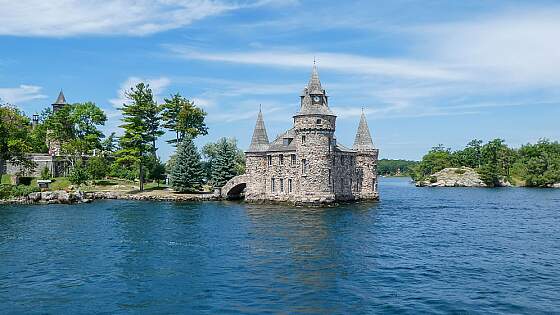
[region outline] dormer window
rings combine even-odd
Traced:
[[[283,145],[286,146],[290,145],[293,139],[291,138],[283,138]]]

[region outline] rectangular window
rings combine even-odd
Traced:
[[[291,154],[291,165],[295,165],[296,163],[296,156],[295,154]]]
[[[340,162],[342,166],[345,164],[345,156],[341,156],[340,158]]]
[[[270,155],[267,156],[268,166],[272,166],[272,156]]]
[[[280,192],[284,192],[284,179],[280,179]]]
[[[292,179],[288,179],[288,192],[291,193],[292,193]]]
[[[292,141],[292,139],[290,138],[283,138],[283,145],[286,146],[290,145]]]
[[[302,159],[302,174],[306,174],[307,172],[307,161],[306,159]]]
[[[301,140],[302,138],[302,144],[305,144],[306,140],[306,136],[304,135],[303,134]]]
[[[275,179],[273,178],[271,178],[271,192],[275,192]]]
[[[283,154],[280,154],[279,157],[279,165],[284,165],[284,158]]]

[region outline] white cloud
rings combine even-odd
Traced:
[[[530,9],[510,11],[496,15],[487,16],[460,23],[451,23],[421,27],[416,30],[420,36],[426,38],[425,53],[442,62],[453,64],[456,68],[469,73],[472,79],[479,82],[506,85],[510,88],[514,88],[526,86],[557,86],[560,81],[560,28],[560,7],[552,7],[545,10]]]
[[[109,1],[81,0],[28,0],[24,1],[0,0],[0,6],[2,13],[0,17],[0,35],[63,37],[81,35],[117,35],[121,34],[138,36],[151,34],[181,27],[191,24],[195,21],[236,9],[237,5],[215,0],[127,0]]]
[[[423,78],[447,80],[455,80],[462,79],[462,74],[440,65],[403,59],[375,58],[349,54],[335,53],[317,53],[282,51],[227,52],[222,53],[202,52],[194,50],[188,47],[173,45],[166,45],[168,49],[180,57],[188,59],[267,66],[280,67],[303,67],[308,69],[314,58],[318,60],[321,69],[328,69],[341,72],[374,75],[381,75],[410,78]]]
[[[172,81],[168,77],[153,78],[149,78],[129,77],[126,81],[121,84],[121,86],[117,92],[118,96],[117,98],[111,99],[108,101],[115,107],[121,107],[124,103],[128,103],[129,101],[126,96],[126,93],[131,90],[129,89],[141,82],[148,84],[151,89],[155,99],[159,102],[162,94]]]
[[[46,95],[42,94],[42,87],[38,86],[30,85],[22,85],[12,88],[0,88],[0,100],[6,102],[14,104],[18,104],[19,103],[37,99],[43,99],[47,97]]]

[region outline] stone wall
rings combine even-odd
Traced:
[[[359,151],[356,156],[356,171],[358,178],[357,197],[360,199],[376,199],[378,196],[378,183],[377,172],[378,150],[374,148],[374,150],[363,151]]]
[[[12,175],[21,174],[25,176],[38,177],[46,166],[54,177],[66,176],[68,174],[70,167],[70,162],[63,157],[59,156],[53,157],[47,154],[42,154],[32,153],[34,154],[29,154],[29,158],[37,165],[33,170],[24,170],[21,166],[8,162],[4,164],[4,174],[8,174]]]

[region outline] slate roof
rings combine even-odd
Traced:
[[[335,116],[326,103],[319,105],[314,105],[312,101],[312,95],[319,95],[322,97],[326,97],[326,91],[322,88],[318,72],[317,67],[314,63],[312,70],[311,76],[306,88],[303,90],[302,97],[303,97],[301,106],[300,111],[295,114],[294,116],[306,115],[315,114]]]
[[[267,151],[269,144],[267,133],[264,122],[263,116],[261,110],[259,110],[256,123],[251,142],[248,152],[260,152]]]
[[[61,90],[56,100],[52,105],[66,105],[67,103],[67,102],[63,93],[62,90]]]
[[[285,138],[294,140],[295,134],[294,128],[291,128],[280,135],[272,142],[268,148],[268,151],[280,152],[281,151],[295,151],[296,149],[295,145],[295,141],[291,141],[287,146],[284,142]]]
[[[374,149],[372,138],[369,129],[365,115],[362,110],[362,112],[358,128],[353,146],[353,150],[370,150]]]

